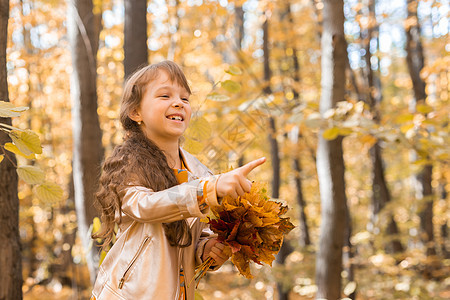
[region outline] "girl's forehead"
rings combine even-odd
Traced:
[[[170,77],[168,72],[162,69],[163,70],[159,69],[155,75],[155,77],[146,84],[146,88],[151,88],[149,89],[155,90],[163,88],[171,88],[175,86],[180,88],[187,92],[188,92],[184,86],[178,81],[176,77],[172,78]]]

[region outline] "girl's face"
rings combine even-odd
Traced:
[[[184,88],[176,83],[171,81],[166,71],[160,70],[156,79],[147,84],[146,89],[140,104],[140,107],[130,115],[130,118],[137,122],[141,121],[141,127],[147,137],[156,143],[177,142],[187,128],[191,117],[191,109],[189,101],[189,92]]]

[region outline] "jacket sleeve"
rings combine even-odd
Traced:
[[[148,188],[140,186],[132,186],[127,188],[120,192],[120,196],[122,199],[122,213],[131,218],[139,222],[160,223],[165,223],[172,222],[191,217],[206,217],[200,210],[197,199],[198,191],[209,187],[203,186],[205,181],[198,179],[183,183],[162,191],[156,192]],[[208,205],[213,205],[217,203],[217,199],[215,191],[211,191],[207,198]],[[215,182],[216,176],[211,176],[207,182]]]
[[[195,263],[196,267],[203,263],[203,262],[202,258],[206,243],[211,239],[217,237],[217,233],[216,235],[209,227],[205,227],[202,231],[199,239],[197,243],[196,248]],[[211,266],[209,270],[214,271],[220,268],[220,266]]]

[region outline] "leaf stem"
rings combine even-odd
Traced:
[[[0,123],[0,126],[2,126],[6,128],[8,128],[12,130],[15,130],[24,131],[20,129],[4,123]]]
[[[17,168],[16,162],[15,164],[14,162],[9,156],[6,152],[4,146],[5,145],[0,145],[1,148],[4,155],[4,157],[6,157],[11,163],[14,167],[14,168],[18,169]]]

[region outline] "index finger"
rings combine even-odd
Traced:
[[[241,170],[242,170],[243,175],[246,176],[254,169],[262,164],[267,160],[265,159],[267,158],[263,157],[256,160],[250,162],[239,168]]]

